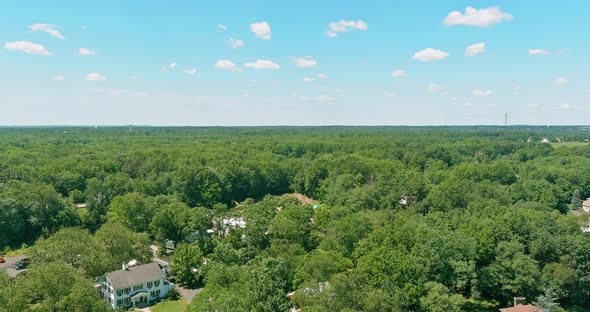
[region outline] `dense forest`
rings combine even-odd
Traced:
[[[0,311],[110,311],[93,287],[94,279],[130,260],[150,261],[150,244],[163,245],[167,239],[178,243],[171,262],[178,284],[204,288],[187,307],[188,311],[287,311],[295,306],[303,311],[494,311],[511,305],[513,297],[522,296],[549,311],[590,311],[590,237],[580,229],[587,217],[572,213],[590,193],[590,134],[587,128],[577,127],[291,127],[216,128],[102,127],[0,128],[0,254],[23,251],[31,257],[30,271],[14,278],[0,272]]]

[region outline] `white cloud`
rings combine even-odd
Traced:
[[[65,79],[65,77],[63,75],[59,74],[57,75],[53,77],[52,76],[52,80],[57,81],[64,81]]]
[[[294,62],[297,67],[305,68],[309,68],[317,66],[318,62],[311,57],[299,57],[294,59]]]
[[[316,99],[317,101],[326,102],[334,101],[335,99],[334,97],[327,95],[320,95],[316,97]]]
[[[565,110],[572,110],[577,108],[578,107],[574,104],[572,104],[565,102],[559,104],[559,108]]]
[[[83,56],[87,56],[96,54],[96,52],[92,50],[85,48],[80,48],[79,50],[79,54]]]
[[[228,41],[230,46],[233,48],[238,48],[244,45],[246,43],[242,40],[234,38],[230,38]]]
[[[470,102],[466,102],[462,105],[464,106],[467,107],[471,107],[474,105]]]
[[[65,39],[63,35],[57,30],[58,26],[50,24],[43,24],[37,23],[39,24],[34,24],[29,26],[29,29],[33,32],[42,31],[47,33],[56,38],[63,40]]]
[[[242,69],[235,65],[232,61],[228,60],[219,60],[215,63],[215,67],[233,72],[240,72],[243,70]]]
[[[228,30],[227,26],[223,25],[224,24],[219,24],[217,27],[218,31],[226,31]]]
[[[239,95],[242,97],[249,97],[249,94],[247,93],[243,93]]]
[[[276,70],[280,68],[280,65],[274,63],[270,60],[256,60],[258,61],[254,62],[245,63],[244,66],[250,68],[260,70]]]
[[[339,94],[345,93],[346,92],[342,89],[335,89],[335,92]]]
[[[406,71],[405,70],[397,69],[399,70],[394,70],[391,75],[393,76],[391,77],[397,78],[402,77],[407,75]]]
[[[564,85],[569,83],[567,82],[569,82],[567,78],[563,77],[556,77],[554,80],[554,84],[557,85]]]
[[[472,93],[472,95],[477,96],[488,96],[493,94],[494,92],[491,90],[473,90]]]
[[[3,47],[8,50],[21,51],[28,54],[49,56],[52,55],[44,46],[39,44],[35,44],[31,42],[25,41],[18,41],[14,42],[6,42]]]
[[[106,80],[106,77],[98,73],[91,73],[87,75],[86,75],[84,79],[84,80],[89,81],[102,81]]]
[[[318,73],[316,76],[317,78],[322,79],[327,79],[330,77],[326,74],[322,73]]]
[[[547,50],[541,49],[529,49],[528,52],[528,54],[533,55],[548,55],[552,54],[552,52]]]
[[[257,22],[259,23],[254,23],[250,24],[250,31],[252,32],[258,37],[265,40],[270,40],[272,37],[272,33],[270,25],[266,22]]]
[[[183,70],[184,73],[190,75],[195,75],[197,72],[198,71],[194,68],[190,69],[187,69]]]
[[[512,90],[515,92],[517,92],[521,90],[523,88],[519,85],[514,85],[516,86],[513,86]]]
[[[450,55],[448,53],[441,50],[439,50],[431,48],[426,48],[415,53],[412,58],[419,61],[423,62],[427,62],[444,59]]]
[[[448,14],[443,23],[449,26],[461,25],[483,27],[488,27],[503,21],[509,21],[513,19],[512,15],[501,11],[500,7],[491,7],[483,9],[476,9],[470,6],[465,9],[465,13],[461,13],[460,11],[454,11]]]
[[[162,69],[166,69],[164,70],[169,69],[174,70],[176,68],[177,64],[175,61],[174,63],[172,63],[168,65],[162,67]]]
[[[427,91],[432,92],[441,92],[445,90],[446,89],[442,86],[438,84],[434,83],[429,83],[427,87]]]
[[[393,92],[385,92],[384,95],[386,97],[393,97],[397,96],[397,94]]]
[[[329,23],[328,27],[327,36],[330,37],[336,37],[340,33],[347,32],[351,30],[357,30],[366,31],[368,28],[367,24],[361,20],[353,21],[355,20],[339,20],[341,21]]]
[[[248,80],[247,81],[247,82],[251,83],[255,83],[258,81],[255,79],[250,79]]]
[[[485,53],[486,49],[486,44],[485,42],[481,42],[468,46],[465,50],[464,55],[467,56],[474,56]]]
[[[303,80],[305,82],[312,82],[316,80],[315,78],[309,77],[304,77]]]
[[[537,103],[530,103],[529,102],[528,107],[535,108],[539,107],[539,104]]]

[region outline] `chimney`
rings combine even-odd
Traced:
[[[514,307],[518,306],[519,305],[525,305],[526,303],[526,298],[524,297],[515,297],[513,298],[514,302]]]

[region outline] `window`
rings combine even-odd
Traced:
[[[151,291],[150,294],[151,297],[156,297],[155,291]]]
[[[118,289],[116,290],[117,296],[121,296],[123,293],[123,289]]]
[[[158,288],[155,292],[157,297],[161,296],[160,295],[160,291]]]
[[[160,282],[159,280],[155,281],[154,282],[154,286],[157,287],[159,286]]]
[[[117,306],[121,306],[122,302],[121,298],[120,300],[119,298],[117,301]]]
[[[128,297],[124,298],[124,301],[125,305],[131,304],[130,303],[130,299],[131,298]]]
[[[153,284],[153,282],[147,282],[147,288],[152,288]]]
[[[124,292],[125,294],[129,294],[131,289],[130,288],[130,287],[126,288],[125,287]]]
[[[139,284],[141,285],[136,285],[132,288],[134,288],[133,290],[135,291],[143,289],[143,284]]]

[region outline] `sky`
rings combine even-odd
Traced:
[[[225,125],[496,125],[504,123],[504,114],[508,113],[509,124],[590,124],[590,29],[588,22],[590,3],[586,0],[531,0],[507,1],[424,0],[420,1],[366,0],[231,1],[73,0],[0,0],[0,125],[151,125],[206,126]]]

